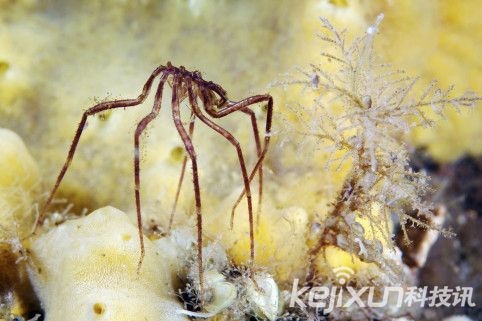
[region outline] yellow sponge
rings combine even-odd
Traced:
[[[130,221],[126,214],[112,207],[103,207],[85,217],[67,222],[32,241],[31,249],[33,266],[29,270],[34,287],[46,313],[46,320],[52,321],[63,320],[79,321],[84,320],[187,320],[176,312],[181,306],[171,295],[173,291],[169,268],[165,261],[164,255],[151,240],[145,239],[146,253],[140,273],[136,273],[140,253],[136,227]]]
[[[295,207],[276,209],[271,206],[272,201],[268,197],[264,198],[265,205],[260,215],[259,223],[255,225],[255,266],[267,268],[269,272],[275,275],[277,282],[288,282],[294,277],[301,277],[306,266],[307,258],[307,249],[305,237],[306,228],[308,224],[308,215],[303,208]],[[220,210],[212,215],[207,216],[205,225],[207,233],[211,238],[219,238],[232,259],[237,264],[245,264],[249,261],[250,251],[249,223],[246,199],[243,199],[236,213],[232,231],[229,227],[229,223],[233,197],[228,197],[220,207]],[[256,211],[257,198],[254,196],[253,203]],[[239,191],[232,193],[239,196]]]
[[[10,234],[17,230],[20,237],[25,236],[31,228],[35,217],[32,213],[32,203],[39,184],[39,171],[36,163],[25,146],[21,138],[16,134],[8,129],[0,128],[0,224],[0,239],[4,239],[11,236],[4,235],[8,230]]]
[[[23,255],[20,239],[28,235],[33,225],[34,219],[32,204],[35,197],[39,183],[39,171],[35,162],[20,137],[8,129],[0,128],[0,259],[0,292],[12,293],[12,299],[11,313],[22,314],[34,301],[25,270]]]

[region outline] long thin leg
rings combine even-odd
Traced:
[[[168,234],[170,234],[172,227],[174,215],[176,210],[179,198],[182,185],[185,174],[186,165],[187,165],[188,156],[186,155],[185,154],[183,161],[181,172],[176,192],[175,199],[171,212],[169,220],[168,229]],[[189,136],[192,140],[193,134],[195,121],[194,114],[195,113],[191,112],[191,120],[189,126]]]
[[[265,101],[269,102],[268,103],[267,108],[267,115],[265,131],[263,151],[262,151],[254,168],[249,177],[249,181],[250,183],[259,169],[262,168],[263,161],[268,149],[270,140],[272,119],[273,105],[273,98],[269,95],[258,95],[256,96],[252,96],[238,102],[230,103],[225,107],[217,111],[215,110],[210,110],[209,114],[214,117],[219,118],[223,117],[238,110],[245,110],[248,106]],[[238,198],[233,207],[231,215],[231,226],[234,219],[235,211],[240,202],[246,193],[246,190],[243,190],[241,194]]]
[[[193,180],[195,196],[197,224],[198,262],[198,273],[200,284],[201,299],[203,298],[204,292],[203,267],[202,246],[203,246],[202,231],[202,219],[201,204],[200,189],[198,173],[197,160],[195,150],[191,140],[189,136],[181,122],[177,89],[179,85],[179,79],[176,74],[173,84],[172,95],[172,110],[174,122],[180,136],[185,146],[187,152],[191,160]]]
[[[249,183],[251,183],[256,173],[262,166],[263,161],[268,149],[269,143],[269,136],[267,140],[265,137],[265,142],[263,151],[262,151],[261,155],[258,159],[258,160],[249,177]],[[241,193],[233,206],[231,216],[231,229],[233,224],[235,213],[235,211],[237,207],[246,193],[246,190],[243,190]]]
[[[56,192],[60,185],[72,161],[83,130],[87,121],[88,116],[94,115],[100,112],[112,109],[132,107],[136,106],[142,103],[147,97],[154,80],[166,67],[161,66],[154,70],[153,72],[146,82],[140,95],[136,99],[120,100],[105,102],[99,104],[85,111],[77,128],[74,138],[72,142],[65,162],[59,174],[47,200],[40,212],[33,234],[35,234],[45,219],[46,211],[50,205]]]
[[[221,118],[234,112],[239,110],[243,110],[247,107],[251,105],[265,101],[268,101],[268,115],[267,120],[271,121],[273,102],[272,96],[267,94],[265,95],[257,95],[249,97],[237,102],[231,102],[227,103],[227,105],[222,108],[218,110],[209,110],[210,115],[216,118]],[[271,126],[271,123],[268,124]]]
[[[138,264],[137,272],[139,273],[145,255],[145,251],[143,235],[142,219],[140,197],[140,152],[139,148],[140,142],[140,137],[142,133],[145,129],[149,123],[155,119],[159,113],[161,107],[163,87],[167,77],[167,73],[161,79],[155,96],[154,105],[151,112],[141,120],[137,126],[134,136],[134,169],[135,191],[136,212],[137,216],[138,230],[141,252]]]
[[[253,110],[247,108],[241,111],[249,115],[251,120],[253,133],[255,141],[256,147],[256,151],[258,159],[261,155],[262,151],[261,146],[259,133],[256,116]],[[261,209],[262,211],[262,206],[263,184],[263,168],[261,164],[258,170],[258,204],[256,214],[256,224],[259,224]],[[231,216],[230,226],[233,230],[233,223],[234,216]],[[235,207],[233,205],[233,210]]]
[[[243,154],[239,143],[232,134],[212,121],[204,115],[198,106],[193,90],[190,79],[188,77],[187,82],[187,86],[189,94],[189,100],[194,112],[198,118],[208,126],[220,134],[228,140],[235,148],[237,152],[238,158],[242,172],[244,185],[247,196],[248,209],[250,232],[250,265],[252,269],[254,262],[254,238],[253,219],[252,200],[251,193],[248,176],[245,163]]]

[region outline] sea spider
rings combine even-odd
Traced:
[[[36,232],[44,220],[46,212],[73,158],[77,146],[89,116],[112,109],[132,107],[142,104],[148,95],[155,78],[159,76],[160,80],[155,97],[152,111],[138,123],[134,137],[134,160],[135,196],[140,247],[141,252],[138,266],[140,269],[145,253],[143,236],[140,193],[139,139],[147,125],[157,117],[160,111],[164,85],[167,81],[172,87],[172,113],[175,126],[184,144],[187,154],[184,158],[182,169],[174,203],[169,221],[169,229],[171,228],[173,215],[175,211],[188,157],[191,161],[195,198],[197,225],[197,232],[198,270],[201,293],[203,289],[202,250],[202,219],[200,191],[196,153],[191,139],[194,129],[194,120],[197,118],[229,141],[236,150],[243,178],[244,189],[232,211],[246,193],[248,206],[250,237],[250,266],[252,267],[254,260],[253,212],[251,196],[250,183],[257,171],[259,175],[259,193],[258,214],[261,206],[262,190],[262,164],[269,145],[272,116],[273,100],[270,95],[255,95],[236,102],[228,100],[226,92],[220,85],[204,80],[199,71],[189,72],[183,67],[174,67],[169,61],[166,66],[160,66],[153,71],[144,86],[142,92],[136,99],[118,100],[103,102],[96,105],[84,112],[73,139],[65,162],[59,174],[51,192],[39,215],[36,226]],[[206,113],[213,118],[221,118],[237,111],[241,111],[250,117],[255,140],[258,160],[250,175],[248,176],[245,160],[239,143],[231,133],[215,123],[209,118],[205,116],[198,104],[198,97],[202,102]],[[263,149],[261,146],[255,113],[249,106],[261,102],[267,102],[267,116]],[[180,110],[180,103],[188,96],[191,113],[191,119],[188,132],[181,121]]]

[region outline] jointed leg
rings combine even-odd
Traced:
[[[176,192],[175,199],[171,212],[168,225],[168,233],[170,233],[172,228],[173,220],[174,216],[177,206],[181,189],[185,173],[188,157],[189,156],[185,155],[183,161],[181,172]],[[189,136],[192,140],[194,127],[195,121],[194,114],[192,111],[191,116],[191,120],[189,126]]]
[[[257,171],[262,168],[263,161],[268,149],[270,140],[272,119],[273,105],[273,98],[269,95],[259,95],[255,96],[249,97],[236,103],[232,103],[222,109],[218,111],[211,111],[210,114],[211,116],[219,118],[227,115],[238,110],[246,110],[248,106],[265,101],[269,102],[268,103],[267,108],[267,115],[265,131],[264,144],[263,149],[254,168],[251,173],[249,177],[249,184],[252,181]],[[235,211],[240,202],[246,193],[246,190],[243,190],[241,194],[238,198],[233,207],[231,215],[231,226],[234,219]]]
[[[232,134],[215,123],[205,116],[203,114],[197,104],[196,98],[194,94],[190,79],[187,79],[187,84],[189,95],[189,100],[193,110],[198,118],[204,123],[211,128],[226,138],[236,149],[242,173],[245,190],[247,195],[248,209],[250,232],[250,262],[251,268],[254,263],[254,238],[253,219],[252,200],[250,186],[243,154],[239,143]]]
[[[180,117],[179,102],[177,94],[177,88],[179,85],[178,77],[176,76],[173,83],[172,96],[172,108],[174,123],[185,146],[187,152],[191,160],[195,197],[197,224],[198,266],[198,273],[200,284],[201,299],[203,298],[204,292],[203,267],[202,246],[203,246],[202,233],[202,219],[201,204],[200,189],[196,154],[192,142],[181,121]]]
[[[257,158],[259,159],[262,153],[260,140],[256,117],[254,111],[248,108],[241,110],[250,116],[254,138],[255,139]],[[258,170],[258,204],[256,214],[256,223],[259,224],[261,209],[262,211],[262,205],[263,183],[263,168],[261,163]],[[230,228],[233,229],[234,215],[231,215]],[[236,206],[233,206],[232,214],[233,213]]]
[[[266,139],[265,137],[265,142],[263,150],[260,157],[259,158],[249,177],[249,183],[251,183],[256,173],[262,166],[263,161],[269,146],[269,137],[267,137]],[[234,219],[235,211],[237,207],[246,193],[246,189],[245,191],[244,189],[236,201],[232,209],[231,218],[231,226]]]
[[[35,234],[45,219],[46,211],[51,203],[55,194],[63,179],[72,161],[81,136],[86,124],[88,116],[94,115],[101,112],[112,109],[132,107],[139,105],[146,99],[154,80],[165,68],[161,66],[154,71],[146,82],[140,95],[135,99],[111,101],[101,103],[85,111],[77,128],[74,138],[72,142],[65,162],[57,178],[54,186],[50,193],[48,198],[41,210],[33,233]]]
[[[141,207],[140,200],[140,152],[139,148],[140,142],[140,137],[142,133],[150,122],[156,118],[159,113],[161,107],[163,86],[168,75],[165,75],[161,80],[158,87],[156,94],[152,111],[146,116],[141,120],[137,126],[134,137],[134,169],[135,191],[136,212],[137,216],[138,230],[141,252],[137,271],[139,274],[145,254],[145,250],[143,236]]]

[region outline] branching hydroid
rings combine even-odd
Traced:
[[[329,244],[335,245],[360,255],[363,260],[375,263],[386,268],[391,264],[383,253],[383,247],[393,248],[392,234],[393,217],[396,217],[406,236],[405,226],[407,222],[426,228],[436,229],[447,235],[451,233],[440,226],[429,226],[422,218],[432,216],[432,205],[423,199],[429,188],[428,179],[424,172],[414,172],[409,165],[409,154],[408,147],[403,138],[415,126],[432,126],[430,108],[437,114],[443,116],[444,110],[449,107],[457,108],[471,106],[482,98],[470,93],[459,96],[452,96],[453,85],[445,90],[438,89],[436,82],[431,82],[422,92],[417,87],[420,78],[407,76],[404,71],[393,69],[390,65],[381,63],[374,51],[373,42],[383,17],[382,13],[377,18],[375,24],[369,27],[363,36],[348,41],[344,31],[339,32],[327,19],[321,18],[323,33],[318,36],[328,47],[320,54],[325,61],[321,64],[312,64],[309,68],[299,70],[301,75],[276,83],[283,86],[301,85],[303,96],[313,98],[311,103],[298,105],[290,108],[296,116],[294,131],[309,139],[317,140],[330,154],[329,162],[351,163],[351,171],[336,199],[311,254],[315,257],[322,247]],[[369,232],[360,223],[360,219],[368,222]]]

